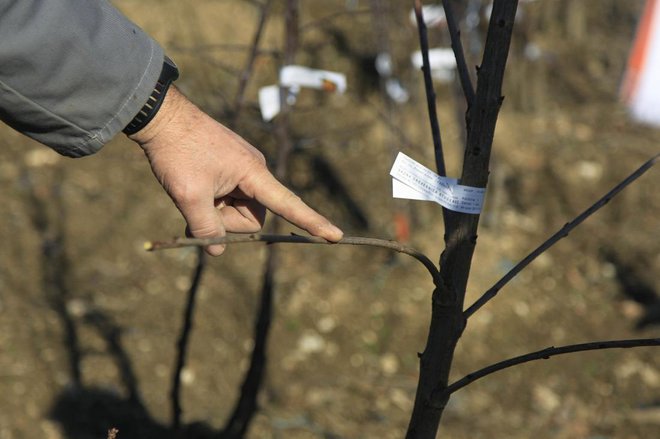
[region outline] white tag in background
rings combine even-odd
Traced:
[[[409,94],[408,92],[397,78],[393,77],[393,71],[392,60],[390,54],[386,52],[382,52],[377,55],[375,62],[375,67],[380,77],[385,79],[385,91],[392,100],[400,104],[407,102],[409,99]]]
[[[332,92],[344,93],[347,87],[346,77],[344,74],[322,70],[311,69],[303,66],[290,65],[282,68],[280,72],[280,82],[281,86],[288,88],[289,93],[287,97],[287,101],[290,106],[295,104],[297,95],[302,87],[317,89]],[[280,111],[280,98],[279,91],[280,85],[271,85],[260,88],[258,94],[259,104],[263,120],[268,122],[274,118]]]
[[[477,188],[459,185],[455,179],[440,176],[431,170],[425,167],[403,153],[399,152],[390,173],[393,178],[393,197],[399,198],[428,201],[433,201],[452,211],[471,214],[480,214],[482,207],[486,188]]]
[[[273,119],[280,111],[280,85],[269,85],[271,86],[266,86],[259,89],[258,96],[259,104],[263,120],[267,122]],[[289,88],[287,98],[287,104],[292,105],[296,104],[297,94],[300,88]]]
[[[451,48],[434,48],[429,50],[428,54],[429,58],[429,65],[432,77],[436,80],[443,83],[447,83],[452,81],[454,77],[454,73],[456,66],[455,56]],[[423,61],[422,52],[418,50],[411,55],[411,61],[414,67],[422,69]]]
[[[282,68],[280,72],[280,84],[286,87],[290,87],[297,86],[323,90],[331,92],[345,93],[347,85],[346,76],[340,73],[322,70],[318,70],[296,65],[289,65]]]
[[[267,122],[273,119],[280,111],[280,87],[277,85],[271,85],[260,88],[258,94],[258,99],[263,120]]]

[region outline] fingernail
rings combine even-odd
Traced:
[[[343,235],[343,231],[333,224],[329,223],[328,228],[328,235],[331,235],[330,236],[329,240],[334,241],[338,241],[342,239]]]

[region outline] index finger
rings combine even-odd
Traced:
[[[282,184],[265,168],[256,175],[253,174],[254,189],[252,192],[256,200],[274,213],[282,217],[291,223],[309,232],[311,235],[321,237],[329,241],[336,242],[340,240],[343,236],[343,232],[324,217],[311,208],[306,204],[296,195]]]

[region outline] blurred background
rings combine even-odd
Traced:
[[[93,157],[69,160],[1,125],[0,158],[0,438],[105,438],[108,427],[119,428],[118,438],[172,438],[170,388],[186,299],[198,257],[194,248],[146,253],[143,242],[183,235],[184,221],[153,177],[140,149],[120,135]],[[292,146],[284,167],[286,184],[350,235],[402,240],[437,261],[444,243],[441,209],[433,203],[392,200],[389,170],[398,150],[433,169],[433,152],[421,73],[410,61],[419,44],[410,13],[413,1],[301,0],[295,64],[346,74],[348,88],[344,94],[302,89],[285,119],[262,120],[257,90],[275,83],[285,55],[285,2],[226,0],[123,0],[112,2],[163,45],[182,70],[177,85],[195,103],[260,148],[276,168],[281,126]],[[469,305],[531,250],[660,150],[660,129],[633,122],[617,97],[644,4],[642,0],[521,0],[504,86],[505,99],[497,127],[489,186],[467,297]],[[426,342],[432,282],[424,268],[408,257],[373,248],[280,245],[273,279],[274,300],[265,379],[247,438],[402,438],[405,433],[417,384],[418,358]],[[564,240],[542,256],[471,319],[457,351],[452,375],[454,379],[499,360],[549,346],[600,340],[660,336],[660,263],[658,171],[654,168]],[[660,356],[655,348],[581,353],[505,370],[454,394],[439,430],[450,438],[648,438],[660,436]],[[232,245],[222,257],[207,260],[199,288],[187,362],[180,379],[184,437],[211,437],[223,429],[235,405],[250,358],[267,248],[261,244]],[[452,67],[436,72],[437,104],[450,177],[461,175],[464,102]],[[478,65],[485,36],[488,1],[456,2],[469,66]],[[449,47],[447,29],[441,19],[428,25],[431,48]],[[251,46],[263,17],[263,34],[247,75]],[[300,231],[283,225],[282,233]]]

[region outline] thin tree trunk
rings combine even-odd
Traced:
[[[476,245],[479,216],[448,211],[445,217],[445,249],[441,256],[441,277],[444,284],[436,287],[432,297],[432,315],[427,344],[424,351],[420,356],[420,374],[414,408],[406,437],[410,439],[432,439],[436,437],[437,431],[448,397],[434,404],[433,396],[447,387],[455,347],[465,327],[465,318],[462,310],[473,253]],[[475,101],[468,112],[469,128],[461,181],[463,185],[484,188],[487,184],[489,162],[495,127],[502,100],[501,89],[518,0],[495,0],[491,17],[482,63],[479,69]]]

